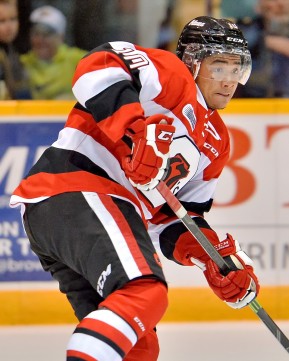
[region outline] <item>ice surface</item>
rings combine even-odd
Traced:
[[[246,360],[251,361],[259,360],[266,361],[288,361],[289,357],[287,353],[262,322],[249,322],[179,323],[162,323],[158,325],[158,331],[161,348],[161,352],[158,361],[220,361],[227,360],[242,361]],[[74,325],[64,325],[58,326],[53,325],[49,326],[22,326],[0,327],[0,359],[4,361],[65,361],[65,349],[69,338],[74,329]],[[284,333],[289,337],[289,321],[275,321]]]

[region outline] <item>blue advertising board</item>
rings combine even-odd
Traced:
[[[27,237],[23,229],[20,212],[19,208],[10,208],[9,205],[10,196],[19,183],[46,148],[56,140],[59,132],[63,127],[64,123],[62,119],[56,120],[32,121],[28,119],[27,122],[5,121],[1,120],[0,125],[0,282],[23,281],[40,281],[51,280],[51,276],[43,271],[40,263],[36,255],[31,251]]]

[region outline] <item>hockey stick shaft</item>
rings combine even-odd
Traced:
[[[158,185],[157,189],[175,214],[181,220],[184,225],[193,236],[196,240],[206,252],[211,259],[217,264],[221,271],[225,275],[230,272],[230,268],[227,263],[214,247],[191,217],[188,214],[186,210],[162,180]],[[285,349],[289,354],[289,341],[287,337],[267,313],[257,300],[256,297],[249,305],[251,309],[262,321]]]

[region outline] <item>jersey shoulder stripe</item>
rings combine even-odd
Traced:
[[[116,112],[123,106],[134,103],[139,103],[139,99],[138,95],[133,87],[132,83],[126,80],[123,80],[107,88],[102,92],[86,101],[86,107],[91,110],[95,120],[98,122],[100,122],[105,119],[112,115]],[[122,95],[120,98],[120,94]]]

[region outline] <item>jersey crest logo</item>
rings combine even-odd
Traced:
[[[175,156],[170,159],[170,166],[167,174],[164,180],[168,187],[171,188],[181,179],[185,178],[188,174],[190,165],[182,155],[181,153],[177,153]]]

